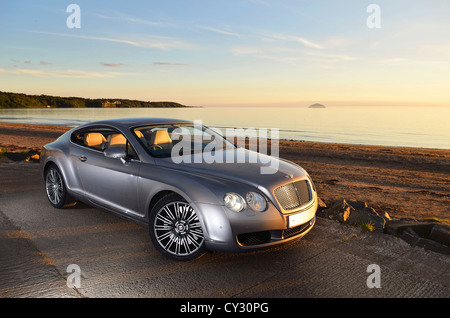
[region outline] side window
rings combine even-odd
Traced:
[[[128,157],[132,159],[138,159],[137,155],[133,148],[129,142],[125,137],[124,135],[118,132],[114,132],[114,133],[109,134],[106,139],[106,145],[105,150],[106,148],[115,147],[120,147],[126,151]]]
[[[90,148],[99,151],[103,151],[108,148],[113,147],[120,147],[124,149],[130,159],[139,159],[135,151],[129,142],[123,134],[111,128],[93,128],[91,129],[85,129],[78,131],[74,132],[71,137],[71,141],[76,144],[81,146]]]

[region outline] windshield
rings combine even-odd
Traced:
[[[136,135],[142,144],[151,155],[155,157],[166,158],[172,156],[181,156],[207,152],[217,151],[236,148],[234,145],[219,134],[204,126],[192,123],[182,124],[164,124],[138,127],[133,129],[134,134]]]

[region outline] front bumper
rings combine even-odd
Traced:
[[[317,207],[317,198],[314,196],[314,200],[306,207],[288,214],[283,214],[274,206],[270,204],[267,210],[263,212],[256,212],[248,208],[242,212],[236,213],[229,210],[224,206],[206,204],[202,203],[193,203],[204,225],[205,243],[208,250],[228,252],[234,252],[247,251],[271,246],[284,243],[301,237],[307,234],[315,224]],[[296,215],[297,220],[295,225],[290,226],[289,222],[291,215]]]

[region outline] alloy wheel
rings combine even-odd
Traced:
[[[51,167],[46,175],[46,191],[48,198],[53,205],[58,205],[61,201],[63,198],[64,190],[63,186],[64,187],[61,175],[60,174],[56,169],[52,168]]]
[[[174,202],[170,202],[159,209],[154,219],[154,232],[155,238],[162,249],[168,253],[175,256],[180,257],[192,255],[202,248],[204,239],[201,223],[195,211],[187,202],[176,201]]]

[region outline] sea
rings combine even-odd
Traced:
[[[225,107],[165,108],[83,108],[79,109],[47,108],[0,109],[0,122],[52,125],[57,125],[73,127],[89,122],[106,119],[133,117],[153,117],[170,118],[201,121],[203,125],[223,131],[227,128],[241,128],[246,129],[255,128],[258,132],[268,128],[269,136],[273,132],[278,132],[280,139],[349,144],[412,147],[444,149],[450,149],[450,107],[389,107],[385,106],[308,108],[304,107],[264,107],[231,106]]]

